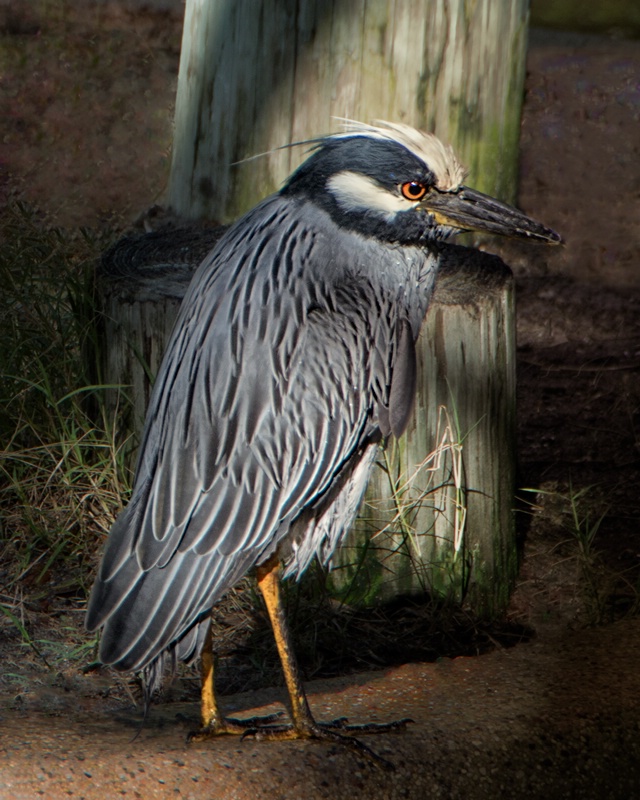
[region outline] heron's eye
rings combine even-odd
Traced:
[[[404,198],[410,201],[419,201],[425,196],[427,189],[425,185],[417,181],[410,181],[412,182],[407,182],[401,185],[400,189]]]

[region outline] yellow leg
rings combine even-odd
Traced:
[[[344,733],[359,731],[364,733],[383,732],[404,728],[410,720],[406,719],[382,724],[349,725],[344,718],[327,723],[319,723],[314,720],[307,701],[286,621],[281,595],[279,562],[275,557],[257,569],[258,585],[265,601],[280,658],[288,692],[292,724],[272,724],[279,715],[241,720],[226,718],[220,713],[214,690],[214,665],[211,628],[208,629],[201,655],[201,710],[202,728],[197,732],[190,734],[189,741],[200,741],[222,734],[239,734],[260,739],[283,740],[306,738],[320,739],[345,745],[385,769],[394,769],[393,765],[379,756],[358,740]]]
[[[321,739],[345,745],[359,754],[365,756],[384,769],[393,770],[393,764],[382,758],[357,739],[344,734],[348,732],[379,733],[403,728],[412,720],[407,719],[381,724],[348,725],[346,719],[342,718],[328,723],[319,723],[314,720],[309,707],[292,645],[281,598],[279,561],[275,557],[257,569],[258,584],[265,601],[281,662],[290,701],[292,725],[278,725],[255,729],[251,734],[257,738],[280,740],[284,739],[307,738]]]
[[[265,601],[272,627],[284,675],[290,701],[292,719],[294,726],[291,738],[314,737],[316,728],[303,687],[285,616],[281,595],[280,578],[280,563],[275,557],[257,570],[258,585]]]
[[[224,717],[220,711],[215,692],[214,681],[214,661],[211,625],[209,623],[201,655],[201,729],[189,734],[188,741],[195,742],[201,741],[218,735],[229,734],[243,735],[259,726],[275,722],[280,718],[280,714],[275,714],[241,720]]]
[[[201,655],[201,720],[202,728],[205,729],[215,726],[216,720],[220,719],[219,711],[215,694],[214,683],[214,662],[212,644],[211,624],[208,625],[207,631],[203,648]]]

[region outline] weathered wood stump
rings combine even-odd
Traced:
[[[101,334],[104,345],[99,348],[100,372],[103,383],[113,387],[107,390],[107,402],[112,411],[125,405],[131,418],[122,420],[123,426],[133,434],[135,444],[139,440],[154,380],[183,297],[196,267],[220,237],[224,227],[189,226],[124,237],[106,252],[98,265],[97,276]],[[123,392],[129,403],[120,402]]]
[[[334,592],[348,602],[369,603],[402,594],[427,591],[459,602],[468,596],[476,612],[492,615],[505,607],[517,567],[513,506],[515,466],[515,343],[512,275],[499,258],[473,250],[449,245],[434,299],[421,334],[418,393],[414,413],[406,434],[379,454],[380,469],[375,469],[361,515],[343,548],[335,555],[331,583]],[[139,435],[153,380],[182,298],[197,264],[219,237],[220,230],[194,227],[127,238],[105,254],[99,272],[105,342],[103,372],[105,382],[129,387],[133,408],[132,428]],[[427,441],[430,446],[421,453],[414,443]]]

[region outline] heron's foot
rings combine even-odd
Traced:
[[[235,735],[246,736],[248,732],[258,730],[265,726],[271,726],[282,718],[283,712],[277,712],[272,714],[241,719],[221,717],[216,717],[208,724],[202,726],[199,730],[189,733],[187,737],[187,742],[192,743],[204,741],[223,735]]]
[[[347,734],[352,732],[367,733],[381,733],[404,729],[408,723],[414,721],[407,718],[387,723],[372,723],[352,725],[348,723],[347,718],[343,717],[329,722],[317,722],[313,720],[305,720],[298,726],[292,724],[282,725],[269,725],[246,730],[242,738],[251,738],[261,741],[278,741],[300,739],[313,739],[332,742],[349,748],[357,754],[365,757],[379,767],[388,771],[396,770],[393,763],[383,758],[358,739]]]

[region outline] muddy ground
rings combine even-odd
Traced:
[[[319,713],[349,710],[350,716],[412,716],[417,722],[407,733],[381,737],[378,749],[399,767],[393,781],[382,780],[355,757],[318,744],[263,744],[226,742],[186,749],[183,734],[197,710],[193,704],[161,706],[135,742],[130,741],[139,719],[130,711],[129,688],[111,675],[80,675],[76,667],[48,672],[31,651],[25,650],[9,620],[1,619],[0,727],[7,759],[0,768],[0,797],[258,797],[495,797],[640,797],[640,769],[636,744],[640,689],[635,667],[640,650],[640,623],[634,613],[638,604],[640,481],[640,41],[532,32],[522,130],[519,207],[563,234],[567,245],[558,251],[495,247],[516,272],[518,293],[518,421],[520,485],[542,491],[522,494],[531,514],[521,516],[525,558],[508,619],[535,632],[533,641],[478,657],[413,664],[312,686]],[[44,5],[0,2],[0,200],[20,195],[64,228],[129,225],[154,203],[161,203],[168,173],[181,21],[170,13],[131,12],[113,2],[78,9],[70,3]],[[57,638],[64,623],[74,641],[82,640],[80,602],[67,597],[64,614],[30,613],[40,638]],[[274,702],[274,691],[264,690],[229,701],[240,708],[261,708]]]

